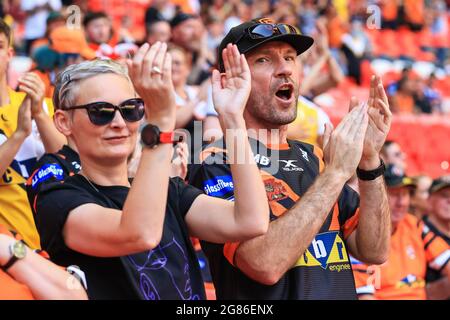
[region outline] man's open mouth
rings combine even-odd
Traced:
[[[291,99],[293,93],[293,89],[294,89],[292,84],[282,84],[278,89],[275,94],[276,94],[276,96],[283,100],[287,101]]]

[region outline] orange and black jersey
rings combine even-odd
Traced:
[[[426,299],[426,284],[425,277],[427,269],[435,271],[437,275],[442,276],[444,269],[450,261],[450,249],[448,244],[440,237],[430,230],[430,229],[423,221],[419,220],[411,214],[407,214],[398,224],[390,240],[390,255],[387,261],[381,265],[375,265],[369,266],[351,257],[357,289],[358,295],[370,295],[379,300],[422,300]]]
[[[213,279],[218,299],[356,299],[355,286],[345,240],[356,228],[358,220],[359,195],[346,185],[342,191],[337,202],[331,210],[319,232],[306,251],[283,277],[274,286],[266,286],[250,279],[234,265],[234,255],[240,243],[214,244],[202,241],[202,246],[209,260]],[[274,221],[287,212],[303,195],[313,183],[323,169],[322,152],[317,147],[297,141],[288,140],[288,144],[273,148],[251,139],[250,143],[264,183],[271,211],[270,221]],[[191,165],[189,180],[191,184],[203,190],[204,194],[234,201],[234,189],[230,166],[226,163],[227,159],[223,139],[204,148],[200,156],[201,165]]]
[[[436,227],[428,218],[428,216],[424,216],[422,220],[427,227],[433,232],[436,237],[441,237],[450,247],[450,238],[438,229]],[[438,271],[437,271],[432,268],[428,267],[427,269],[426,276],[426,282],[432,282],[442,278],[442,274]]]

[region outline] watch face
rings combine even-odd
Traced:
[[[19,259],[21,259],[25,257],[26,253],[26,246],[22,241],[18,241],[14,244],[13,248],[13,252],[14,256],[15,256]]]
[[[152,147],[156,146],[159,142],[159,135],[160,133],[157,127],[152,125],[148,124],[143,129],[141,133],[141,137],[143,144],[147,146]]]

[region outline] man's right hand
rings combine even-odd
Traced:
[[[31,134],[32,128],[31,104],[31,100],[29,96],[26,96],[18,110],[18,115],[17,126],[16,130],[14,134],[19,137],[23,139],[24,139]]]
[[[244,55],[239,53],[237,46],[235,45],[228,44],[222,53],[223,61],[224,61],[225,73],[221,74],[216,70],[213,71],[212,78],[212,91],[214,106],[220,117],[225,118],[232,118],[243,119],[243,113],[251,91],[251,75],[250,70]]]
[[[170,53],[167,52],[167,44],[158,42],[150,47],[147,43],[140,47],[132,60],[128,60],[127,63],[130,77],[136,91],[145,103],[146,118],[151,123],[158,126],[163,131],[171,131],[174,129],[176,120],[175,116],[176,112],[175,97],[175,93],[172,81],[172,62]]]
[[[324,158],[329,169],[334,171],[340,175],[345,182],[354,174],[361,159],[363,150],[364,139],[368,125],[368,108],[367,104],[360,104],[358,100],[352,99],[350,103],[350,111],[342,120],[338,126],[333,130],[327,123],[324,136]]]

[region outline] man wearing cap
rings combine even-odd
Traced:
[[[390,127],[391,115],[380,79],[372,82],[369,104],[360,104],[353,98],[350,104],[351,110],[334,131],[328,126],[325,135],[325,166],[320,149],[309,144],[286,139],[287,125],[296,118],[296,104],[299,93],[299,68],[297,56],[313,45],[313,39],[302,35],[292,26],[272,23],[267,18],[244,23],[230,30],[219,47],[219,53],[233,42],[244,55],[250,68],[252,88],[244,113],[247,129],[264,184],[271,211],[269,229],[266,235],[242,242],[217,245],[203,242],[202,246],[209,259],[218,299],[357,299],[348,252],[370,263],[383,263],[388,257],[390,223],[386,192],[382,175],[384,167],[378,156]],[[223,139],[205,148],[200,156],[201,164],[191,167],[190,183],[204,190],[206,194],[234,201],[234,188]],[[345,184],[358,168],[361,197]],[[228,61],[219,54],[219,68],[222,73]],[[216,70],[213,74],[213,83],[220,82],[221,75]]]
[[[423,221],[430,230],[438,236],[442,238],[450,245],[450,176],[443,176],[433,181],[429,190],[430,196],[428,200],[429,204],[429,214],[423,217]],[[428,296],[437,299],[448,299],[450,291],[450,283],[448,278],[442,276],[438,271],[428,268],[426,273],[427,291]]]
[[[53,115],[53,106],[50,100],[44,99],[44,85],[34,73],[25,73],[19,80],[19,90],[15,91],[8,87],[7,80],[7,71],[9,62],[14,54],[10,44],[11,29],[0,19],[0,224],[20,234],[31,248],[35,249],[40,247],[40,242],[25,190],[25,183],[31,174],[32,170],[38,159],[45,152],[56,152],[67,140],[56,130],[50,117]]]
[[[382,266],[367,265],[352,257],[352,262],[359,299],[401,300],[412,299],[416,300],[431,299],[444,299],[450,296],[449,284],[450,274],[450,247],[444,240],[427,227],[423,221],[419,221],[416,217],[408,213],[411,193],[414,187],[413,180],[398,173],[394,166],[388,166],[385,176],[391,213],[392,232],[389,258]],[[427,284],[425,276],[427,268],[432,269],[445,278],[445,282],[438,286],[431,284]],[[430,286],[434,295],[429,294]]]

